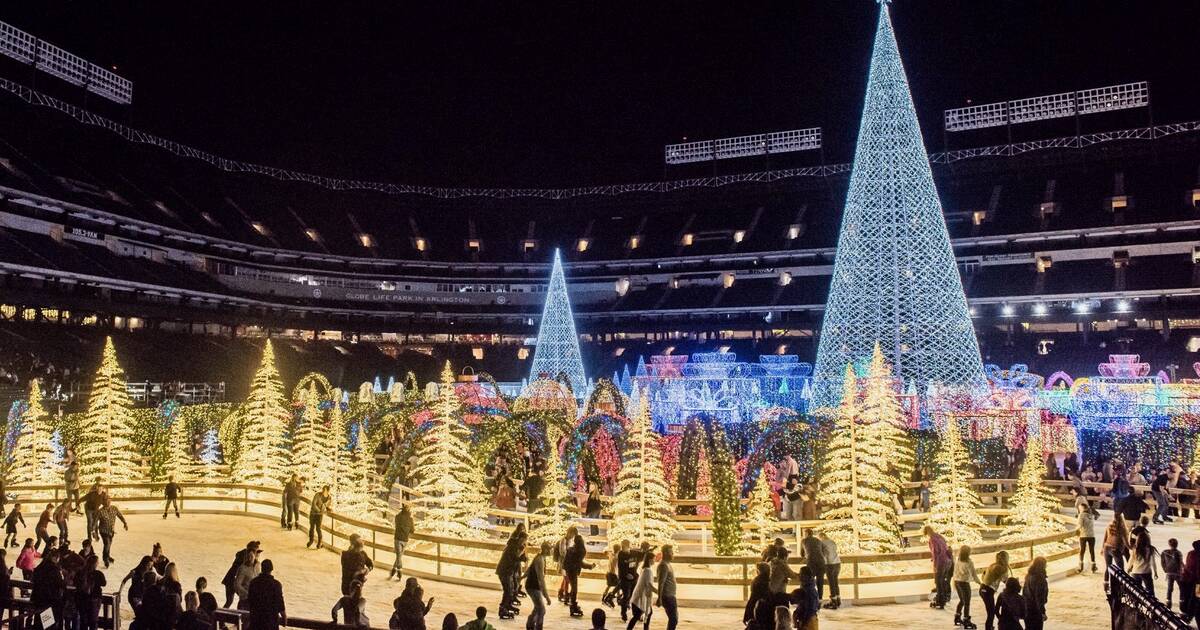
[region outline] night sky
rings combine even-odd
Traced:
[[[825,128],[828,162],[849,160],[861,105],[876,7],[870,0],[752,2],[275,2],[9,2],[0,7],[0,18],[75,53],[110,67],[134,81],[135,104],[130,112],[91,101],[90,106],[139,127],[233,158],[339,176],[438,185],[553,186],[661,179],[663,143],[816,126]],[[1142,80],[1150,80],[1156,122],[1200,119],[1197,36],[1200,2],[1065,0],[980,1],[896,0],[892,16],[931,150],[941,149],[940,114],[946,108]]]

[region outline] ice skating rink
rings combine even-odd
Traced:
[[[193,589],[196,577],[207,576],[211,590],[222,603],[224,591],[220,581],[237,551],[253,538],[262,541],[263,557],[274,561],[276,577],[282,582],[290,616],[327,620],[339,593],[340,566],[337,554],[305,549],[306,536],[299,531],[284,531],[268,520],[231,515],[184,514],[180,519],[146,515],[128,515],[130,531],[119,531],[114,544],[115,565],[106,572],[111,590],[156,541],[163,544],[167,556],[178,564],[185,591]],[[1108,610],[1102,590],[1102,574],[1085,574],[1051,582],[1048,627],[1058,630],[1092,630],[1110,625]],[[843,608],[837,611],[820,611],[821,629],[858,629],[884,623],[895,628],[953,628],[953,600],[945,611],[931,610],[926,602]],[[421,580],[427,595],[435,597],[435,604],[426,621],[429,628],[440,628],[443,615],[453,611],[461,624],[471,619],[477,605],[488,606],[490,622],[498,628],[524,628],[524,618],[504,622],[494,617],[500,592]],[[392,600],[400,594],[401,583],[387,578],[391,555],[380,554],[380,565],[369,575],[365,592],[372,627],[387,627]],[[680,628],[725,630],[741,628],[741,610],[680,608]],[[1167,538],[1178,537],[1181,548],[1190,548],[1190,541],[1200,533],[1193,522],[1182,525],[1156,526],[1150,529],[1156,546],[1165,549]],[[565,607],[554,601],[548,614],[546,628],[589,629],[588,619],[570,619]],[[976,596],[971,603],[974,620],[983,628],[982,602]],[[664,628],[666,620],[660,609],[655,613],[651,628]],[[609,610],[609,628],[618,628],[619,610]],[[70,523],[73,532],[83,531],[83,517],[75,516]],[[584,601],[580,603],[588,615],[600,602]],[[1159,598],[1164,596],[1165,581],[1160,578],[1157,585]],[[29,529],[21,532],[22,539],[33,532]],[[526,614],[531,607],[526,602],[521,608]]]

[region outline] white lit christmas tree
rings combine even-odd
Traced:
[[[1039,435],[1030,435],[1026,444],[1026,456],[1019,473],[1016,490],[1008,503],[1010,512],[1006,520],[1006,526],[1001,535],[1001,540],[1038,537],[1058,532],[1060,525],[1050,516],[1059,512],[1059,503],[1042,479],[1047,471]]]
[[[360,423],[357,429],[354,448],[343,450],[338,462],[339,469],[338,480],[335,493],[335,508],[338,513],[362,520],[380,522],[386,506],[379,496],[378,481],[373,454],[368,445],[367,437]]]
[[[888,3],[880,7],[862,117],[821,332],[814,375],[816,406],[832,406],[838,394],[842,368],[870,352],[871,344],[880,342],[899,379],[922,393],[931,381],[953,386],[971,386],[984,383],[981,358],[955,258],[891,22]]]
[[[761,470],[750,497],[750,501],[745,512],[744,523],[747,527],[749,536],[761,547],[766,544],[774,535],[778,529],[779,523],[765,469]]]
[[[38,379],[31,379],[28,396],[28,406],[20,418],[21,426],[13,448],[12,461],[7,480],[11,485],[40,485],[57,484],[60,479],[56,473],[57,463],[53,432],[48,422],[49,418],[42,401],[43,396]]]
[[[534,381],[543,373],[555,380],[561,372],[567,375],[576,399],[585,396],[587,392],[587,380],[584,371],[580,348],[560,255],[556,248],[550,280],[547,290],[529,380]]]
[[[274,487],[279,485],[286,476],[287,453],[284,447],[285,432],[289,416],[284,396],[282,383],[276,366],[273,345],[268,339],[264,347],[261,363],[253,378],[249,395],[242,410],[240,441],[240,452],[233,467],[232,476],[235,481]]]
[[[864,433],[879,441],[880,446],[887,454],[891,479],[895,481],[894,492],[899,493],[901,481],[909,479],[915,465],[915,453],[912,440],[907,432],[903,411],[898,400],[897,381],[893,375],[891,366],[885,359],[879,344],[876,343],[863,390],[863,397],[859,413],[859,421],[868,429]]]
[[[125,374],[119,363],[111,336],[106,338],[100,365],[93,380],[86,413],[82,421],[77,452],[80,465],[80,484],[86,486],[95,481],[103,483],[118,483],[136,480],[137,474],[135,458],[137,450],[133,440],[133,421]]]
[[[842,550],[869,553],[894,553],[900,548],[899,528],[892,497],[898,486],[889,469],[890,448],[876,427],[869,427],[859,422],[860,409],[857,378],[852,368],[848,364],[841,382],[843,389],[842,399],[835,416],[835,423],[822,463],[822,482],[819,488],[818,502],[825,508],[820,517],[827,522],[820,527]]]
[[[986,520],[979,512],[981,501],[975,489],[969,482],[970,474],[968,453],[962,441],[957,419],[951,416],[946,420],[935,462],[934,477],[930,487],[930,511],[926,523],[953,545],[979,545],[982,541],[982,532],[987,526]]]
[[[607,533],[610,543],[627,539],[636,544],[643,541],[656,545],[670,544],[679,528],[673,515],[674,511],[669,501],[670,495],[664,475],[661,449],[657,436],[651,428],[650,412],[646,401],[647,395],[639,396],[638,410],[630,425],[622,458],[622,465],[618,477],[615,497],[611,507],[612,521]]]
[[[577,514],[574,498],[569,488],[565,471],[558,450],[559,437],[556,430],[550,429],[547,437],[548,451],[546,461],[546,469],[543,475],[543,487],[539,497],[541,503],[535,513],[544,518],[531,520],[530,542],[535,545],[544,542],[555,542],[564,536],[573,519]]]
[[[315,381],[310,381],[308,387],[303,390],[303,412],[297,424],[293,440],[292,463],[292,471],[299,476],[308,479],[310,488],[318,489],[326,485],[331,485],[336,477],[332,467],[336,466],[339,448],[337,437],[339,430],[325,423],[325,415],[320,408],[320,398]]]
[[[168,429],[167,444],[167,451],[164,463],[164,476],[174,478],[176,482],[191,482],[197,479],[197,472],[194,460],[191,453],[192,437],[188,430],[186,418],[178,414]]]
[[[424,514],[419,527],[422,532],[447,537],[479,539],[485,537],[481,527],[486,519],[487,502],[481,470],[476,466],[469,449],[469,431],[459,416],[459,402],[453,388],[454,376],[448,361],[441,375],[441,387],[433,410],[434,416],[417,453],[414,473],[420,480],[414,489]]]

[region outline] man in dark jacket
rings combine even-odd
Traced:
[[[238,551],[232,564],[223,578],[221,583],[225,586],[226,596],[226,600],[223,608],[231,608],[234,598],[236,594],[234,586],[238,570],[245,562],[246,556],[254,554],[259,548],[259,541],[250,541],[244,549]]]
[[[349,595],[351,583],[357,580],[365,582],[366,573],[373,569],[373,562],[363,549],[364,545],[358,534],[352,534],[349,539],[350,547],[341,553],[341,589],[343,596]]]
[[[394,550],[395,560],[389,578],[394,576],[400,579],[403,566],[403,554],[410,537],[414,530],[414,521],[408,506],[404,505],[395,517],[394,528]]]
[[[103,491],[99,483],[95,481],[84,496],[83,501],[87,527],[87,536],[94,541],[100,540],[97,528],[98,523],[97,514],[103,503]]]
[[[32,576],[32,591],[30,599],[32,605],[39,611],[50,608],[53,612],[56,623],[60,628],[63,621],[63,610],[66,594],[66,583],[59,565],[59,549],[51,549],[46,552],[41,562],[34,570]]]
[[[249,583],[246,607],[248,612],[247,619],[247,630],[276,630],[287,623],[284,598],[281,583],[272,576],[273,564],[271,560],[267,559],[262,561],[260,574]]]
[[[819,539],[814,534],[810,528],[802,540],[803,558],[814,577],[818,603],[822,600],[826,561],[824,547]]]

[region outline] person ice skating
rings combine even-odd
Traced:
[[[1149,532],[1141,531],[1134,538],[1134,543],[1129,562],[1128,572],[1135,582],[1143,586],[1151,597],[1155,597],[1154,581],[1157,577],[1157,564],[1154,557],[1158,555],[1157,549],[1151,545]]]
[[[27,527],[21,511],[21,503],[18,501],[13,504],[13,508],[7,515],[4,520],[5,531],[6,535],[5,542],[5,547],[10,547],[15,548],[18,546],[17,541],[17,529],[16,525],[19,521],[22,528]]]
[[[587,551],[584,539],[580,534],[576,533],[574,540],[563,561],[563,570],[567,580],[568,588],[567,600],[570,608],[571,617],[583,617],[583,612],[578,603],[578,579],[583,569],[592,569],[594,565],[585,561]]]
[[[247,619],[247,630],[274,630],[287,625],[287,620],[284,597],[281,584],[273,575],[273,565],[271,560],[267,559],[261,562],[261,573],[249,584],[247,607],[248,612]]]
[[[798,630],[816,630],[818,623],[818,615],[820,608],[820,598],[815,583],[815,576],[809,566],[803,566],[800,572],[800,586],[791,593],[790,600],[796,607],[795,612],[791,619],[791,623]],[[776,607],[776,612],[781,608],[786,610],[786,606]]]
[[[58,540],[63,544],[67,544],[69,540],[69,516],[71,512],[71,504],[69,500],[64,500],[54,511],[53,517],[58,533]]]
[[[664,545],[662,549],[662,557],[657,569],[656,581],[657,585],[657,599],[655,605],[662,608],[667,617],[667,630],[675,630],[678,624],[678,608],[676,596],[676,580],[671,562],[673,558],[673,545]]]
[[[55,620],[64,620],[63,614],[67,593],[67,585],[59,564],[59,553],[57,549],[51,548],[46,551],[42,561],[33,572],[30,580],[32,584],[30,602],[36,611],[52,610]]]
[[[143,556],[135,568],[129,571],[118,585],[117,593],[123,589],[126,583],[131,584],[126,598],[135,611],[140,607],[143,593],[142,592],[145,574],[153,571],[152,564],[152,560],[150,556]]]
[[[72,510],[78,513],[80,500],[80,488],[78,462],[73,459],[65,464],[64,473],[64,483],[66,494],[65,500],[70,504]]]
[[[984,604],[987,615],[985,625],[985,630],[993,630],[997,612],[997,591],[1011,576],[1008,553],[1004,551],[998,551],[995,557],[995,561],[985,570],[981,585],[979,589],[979,593]]]
[[[956,627],[960,625],[966,630],[973,630],[978,627],[971,621],[970,606],[972,595],[971,582],[982,585],[971,556],[971,548],[964,544],[959,550],[953,569],[953,576],[952,580],[955,592],[958,598],[954,620]]]
[[[547,556],[552,553],[552,545],[548,542],[543,542],[538,552],[529,564],[524,576],[525,590],[533,606],[526,623],[527,630],[543,630],[547,605],[551,603],[545,583],[545,564]]]
[[[199,609],[204,617],[211,622],[213,613],[218,607],[216,597],[211,593],[207,591],[208,582],[206,578],[202,576],[196,579],[195,585],[198,601]]]
[[[181,487],[175,480],[174,476],[170,476],[164,488],[165,502],[162,518],[166,519],[171,508],[174,508],[175,517],[180,518],[180,513],[179,502],[181,498]]]
[[[1022,630],[1021,621],[1026,618],[1025,601],[1021,593],[1021,586],[1019,580],[1014,577],[1008,577],[1004,584],[1004,590],[997,599],[996,612],[999,630]]]
[[[351,584],[355,581],[365,583],[367,574],[374,568],[373,562],[364,550],[364,544],[359,534],[352,534],[349,539],[349,548],[342,552],[340,557],[341,569],[341,593],[348,596]]]
[[[1171,608],[1175,586],[1180,584],[1180,598],[1181,604],[1183,600],[1182,587],[1180,583],[1180,577],[1183,567],[1183,557],[1178,548],[1178,540],[1172,537],[1168,542],[1168,548],[1159,554],[1162,571],[1166,579],[1167,585],[1166,607]]]
[[[298,475],[292,474],[284,483],[282,494],[280,521],[281,528],[286,529],[292,529],[295,523],[290,518],[290,511],[291,499],[298,491]]]
[[[404,589],[400,596],[393,601],[394,612],[389,621],[389,630],[425,630],[426,626],[424,619],[434,604],[434,598],[430,597],[428,602],[422,602],[424,591],[415,578],[411,577],[406,580]]]
[[[324,512],[330,501],[330,490],[329,486],[325,486],[319,492],[315,493],[310,504],[308,542],[306,547],[312,547],[315,539],[316,549],[321,549],[323,536],[322,527],[322,523]]]
[[[43,554],[51,548],[50,543],[51,536],[48,533],[48,527],[53,518],[54,507],[52,503],[47,503],[45,508],[40,515],[35,527],[35,534],[37,542],[35,547],[40,547]]]
[[[1033,559],[1027,571],[1025,583],[1023,589],[1023,596],[1025,607],[1025,630],[1042,630],[1047,617],[1048,585],[1046,563],[1046,557],[1038,556]]]
[[[249,587],[251,583],[261,572],[261,566],[259,562],[260,549],[256,549],[253,553],[244,556],[242,564],[238,567],[233,584],[234,591],[238,597],[238,603],[237,608],[241,610],[248,610],[247,606],[249,595]]]
[[[369,628],[369,621],[366,611],[366,601],[362,594],[363,582],[355,581],[350,584],[349,592],[338,599],[331,611],[332,621],[336,624],[338,620],[338,612],[342,611],[344,625],[359,628]]]
[[[111,555],[112,542],[115,535],[115,524],[117,520],[121,521],[124,530],[128,531],[128,524],[120,510],[112,503],[111,498],[105,495],[103,505],[97,515],[97,529],[103,543],[102,552],[102,559],[107,569],[114,560]]]
[[[476,616],[475,619],[460,627],[459,630],[496,630],[486,619],[487,611],[486,607],[480,606],[477,607],[475,612]]]
[[[83,570],[76,575],[74,581],[76,607],[79,617],[79,630],[98,630],[98,621],[106,579],[104,573],[98,569],[99,558],[92,554],[87,560]]]
[[[819,536],[825,555],[825,578],[829,589],[830,601],[823,607],[827,609],[840,609],[840,589],[839,580],[841,565],[836,542],[829,537],[827,532],[823,530]]]
[[[1092,573],[1097,573],[1095,550],[1095,521],[1098,515],[1090,505],[1086,503],[1078,507],[1077,520],[1080,547],[1079,556],[1079,573],[1084,572],[1084,554],[1086,548],[1090,555]]]
[[[633,630],[639,621],[644,621],[642,630],[649,630],[653,610],[652,603],[656,590],[651,568],[653,556],[650,552],[643,555],[641,571],[631,597],[631,606],[633,613],[628,623],[627,630]]]
[[[1110,567],[1116,566],[1124,571],[1126,558],[1129,554],[1130,535],[1125,520],[1121,514],[1116,513],[1106,529],[1103,546],[1103,550],[1106,567],[1105,576],[1105,585],[1107,585]]]
[[[760,562],[756,564],[757,574],[752,580],[749,591],[749,595],[744,610],[743,623],[748,626],[754,619],[754,615],[759,602],[770,599],[769,582],[770,565],[765,562]]]
[[[564,536],[556,544],[554,559],[557,563],[560,575],[560,582],[557,597],[558,601],[565,604],[567,603],[568,583],[567,577],[563,565],[567,553],[572,545],[577,534],[577,528],[574,524],[568,527]]]
[[[519,612],[516,600],[516,593],[519,583],[520,567],[527,536],[523,531],[518,530],[514,532],[507,542],[496,567],[496,573],[502,588],[502,596],[498,610],[498,614],[501,619],[513,619]]]
[[[235,583],[238,571],[244,563],[247,556],[255,556],[260,550],[260,542],[255,540],[247,543],[246,547],[237,552],[233,561],[222,580],[222,584],[225,588],[226,599],[222,607],[227,609],[232,607],[236,593]]]
[[[605,577],[606,583],[606,587],[601,599],[602,603],[610,608],[615,606],[614,598],[619,594],[619,580],[618,575],[619,569],[617,560],[620,549],[620,545],[614,544],[610,549],[605,552],[607,563],[607,568]]]
[[[629,600],[638,577],[638,569],[641,557],[645,554],[630,549],[630,542],[627,538],[620,542],[620,550],[618,554],[618,577],[620,592],[621,619],[623,623],[628,620],[627,614],[629,605]]]
[[[99,541],[99,536],[97,528],[97,515],[103,504],[104,490],[98,481],[93,483],[83,498],[84,511],[86,519],[87,537],[95,541]]]
[[[151,560],[151,565],[155,572],[161,577],[165,576],[167,572],[167,568],[171,563],[170,559],[166,557],[161,543],[155,542],[152,547]]]
[[[950,594],[950,580],[953,570],[954,561],[952,553],[944,537],[935,532],[933,528],[927,525],[924,529],[930,551],[935,577],[936,594],[930,603],[930,607],[942,609],[949,600]]]
[[[403,505],[400,510],[395,516],[394,525],[394,552],[395,560],[389,576],[401,579],[403,566],[403,553],[415,528],[413,517],[407,505]]]
[[[802,556],[814,579],[817,593],[818,603],[823,597],[823,591],[826,567],[825,548],[822,542],[814,535],[812,529],[807,529],[801,542],[802,550]]]
[[[770,562],[769,585],[769,590],[772,604],[786,606],[788,602],[788,584],[790,580],[799,579],[801,575],[790,568],[787,561],[789,553],[787,548],[776,549]]]
[[[300,527],[300,507],[307,480],[306,476],[300,476],[296,482],[295,491],[288,500],[287,505],[289,521],[291,524],[288,529]]]
[[[36,549],[33,538],[27,538],[18,556],[15,566],[21,570],[23,579],[29,581],[32,577],[33,572],[42,556]]]

